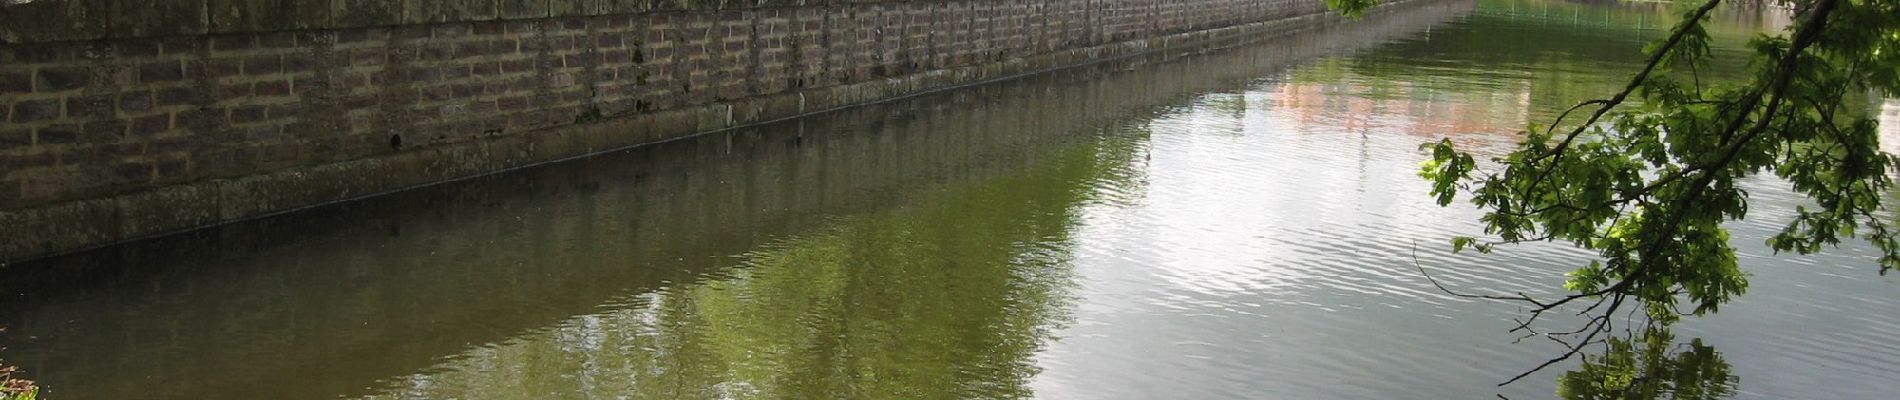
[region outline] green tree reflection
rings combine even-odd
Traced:
[[[435,370],[403,378],[378,398],[550,398],[573,393],[610,393],[631,398],[841,398],[892,399],[1032,397],[1028,382],[1040,371],[1033,357],[1067,320],[1072,297],[1071,235],[1083,206],[1097,202],[1098,187],[1128,188],[1144,137],[1130,133],[1062,139],[1070,144],[1025,149],[967,181],[937,185],[896,208],[841,216],[822,226],[716,262],[725,263],[708,277],[635,294],[606,311],[571,318],[554,327],[462,355]]]
[[[1667,326],[1651,326],[1633,337],[1614,337],[1604,343],[1602,354],[1584,354],[1580,368],[1563,374],[1558,380],[1557,394],[1564,399],[1576,400],[1597,399],[1663,399],[1686,400],[1720,399],[1734,396],[1739,379],[1718,351],[1696,339],[1680,344]]]

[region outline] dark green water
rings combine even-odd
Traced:
[[[671,143],[11,268],[25,276],[2,283],[0,358],[23,367],[57,399],[201,399],[394,398],[427,399],[712,398],[1287,398],[1547,398],[1591,370],[1570,361],[1502,389],[1493,385],[1560,353],[1562,346],[1508,334],[1517,306],[1453,298],[1437,292],[1414,270],[1413,255],[1448,284],[1471,290],[1551,294],[1587,254],[1559,246],[1510,248],[1489,256],[1447,254],[1448,236],[1477,233],[1476,210],[1433,206],[1416,172],[1418,143],[1447,136],[1478,149],[1505,150],[1514,131],[1569,104],[1613,92],[1636,66],[1640,45],[1672,20],[1666,6],[1484,0],[1435,2],[1353,24],[1233,48],[1171,52]],[[1899,278],[1876,276],[1869,249],[1855,245],[1815,257],[1773,256],[1760,243],[1801,201],[1764,179],[1755,183],[1751,219],[1732,225],[1753,283],[1750,292],[1715,316],[1683,323],[1657,345],[1661,378],[1725,398],[1889,399],[1899,392]],[[1774,19],[1738,10],[1724,14],[1715,33],[1731,46]],[[1900,104],[1869,104],[1900,125]]]

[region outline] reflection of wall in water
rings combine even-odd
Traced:
[[[1397,94],[1389,96],[1367,96],[1373,90],[1358,78],[1341,82],[1329,83],[1287,83],[1273,94],[1275,105],[1297,115],[1300,123],[1339,126],[1349,131],[1389,130],[1430,139],[1470,135],[1489,136],[1521,130],[1529,120],[1531,87],[1528,83],[1481,92],[1441,92],[1402,81],[1381,81],[1381,90]],[[1372,120],[1373,116],[1402,116],[1405,120],[1394,124]]]

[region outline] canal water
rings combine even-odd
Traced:
[[[56,399],[1052,398],[1525,399],[1579,392],[1619,356],[1641,361],[1654,380],[1713,398],[1872,399],[1899,394],[1900,277],[1879,277],[1869,248],[1855,243],[1817,256],[1774,255],[1760,244],[1801,202],[1772,180],[1754,181],[1750,219],[1730,224],[1752,280],[1749,292],[1714,316],[1686,321],[1663,337],[1617,352],[1590,347],[1591,366],[1569,360],[1503,388],[1495,385],[1562,352],[1561,344],[1508,333],[1522,307],[1446,296],[1420,276],[1420,266],[1460,290],[1556,295],[1565,273],[1590,255],[1564,246],[1514,246],[1490,255],[1448,254],[1449,236],[1480,233],[1473,208],[1434,206],[1416,173],[1420,143],[1447,136],[1482,154],[1506,151],[1517,130],[1577,101],[1612,93],[1637,65],[1640,47],[1674,20],[1669,5],[1521,0],[1429,1],[1351,24],[1224,48],[1178,50],[636,149],[8,268],[0,303],[0,359],[22,367]],[[1717,56],[1736,57],[1746,36],[1782,25],[1770,11],[1726,10],[1716,20]],[[1868,100],[1869,108],[1896,122],[1899,105]]]

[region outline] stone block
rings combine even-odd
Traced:
[[[80,119],[100,119],[111,118],[115,115],[116,101],[112,94],[101,94],[99,95],[67,97],[65,106],[67,118]]]
[[[599,4],[596,6],[598,14],[629,14],[642,12],[650,9],[654,2],[651,0],[595,0]]]
[[[155,91],[155,95],[158,105],[162,106],[185,105],[191,105],[200,103],[205,101],[203,92],[192,87],[170,87]]]
[[[76,89],[86,86],[90,80],[91,74],[84,66],[60,66],[56,67],[46,67],[39,70],[36,75],[36,92],[56,92]]]
[[[494,19],[497,14],[497,0],[402,0],[402,22],[409,23],[452,22],[490,20]]]
[[[57,99],[45,99],[41,100],[28,100],[16,102],[13,106],[9,121],[13,123],[25,123],[49,120],[59,118],[61,111],[61,102]]]
[[[548,0],[497,0],[498,17],[502,19],[515,19],[544,18],[549,15]]]
[[[277,31],[327,28],[333,26],[334,7],[330,4],[319,1],[297,0],[207,0],[210,32],[219,33]]]
[[[595,2],[588,0],[548,0],[549,15],[556,17],[593,15]]]
[[[184,71],[179,61],[159,61],[144,64],[139,67],[139,81],[145,83],[150,83],[171,82],[184,79]]]
[[[22,148],[32,144],[32,130],[25,128],[9,127],[0,130],[0,153],[17,148]]]
[[[266,117],[266,107],[262,106],[250,105],[252,106],[240,106],[230,109],[230,116],[231,122],[240,124],[258,122],[264,121]]]
[[[171,129],[171,115],[167,114],[159,114],[136,118],[132,122],[128,132],[131,136],[140,137],[151,137]]]
[[[800,6],[808,2],[805,0],[752,0],[757,8],[779,8]],[[737,0],[742,2],[747,0]]]
[[[77,142],[81,132],[81,128],[76,125],[64,124],[66,125],[56,125],[39,128],[36,133],[36,144],[40,145],[57,144],[68,144]]]
[[[97,144],[114,142],[124,137],[126,128],[128,124],[124,119],[109,119],[89,122],[85,123],[82,128],[82,141],[89,144]]]
[[[388,0],[333,0],[332,7],[333,22],[339,27],[363,27],[396,25],[402,22],[403,2]]]
[[[119,0],[109,2],[113,5],[111,19],[114,29],[113,35],[120,37],[146,37],[202,34],[208,32],[209,27],[207,1],[151,0]]]
[[[0,94],[8,94],[27,93],[32,91],[32,75],[30,70],[11,70],[7,71],[0,71]]]
[[[122,93],[119,98],[119,110],[126,112],[137,112],[149,110],[153,105],[152,93],[148,91],[129,91],[131,92]]]
[[[99,39],[111,32],[111,2],[91,0],[79,1],[41,1],[0,7],[0,43],[28,43]]]
[[[113,43],[113,49],[119,57],[128,58],[144,58],[155,57],[163,54],[162,49],[161,42],[154,40],[126,40]]]

